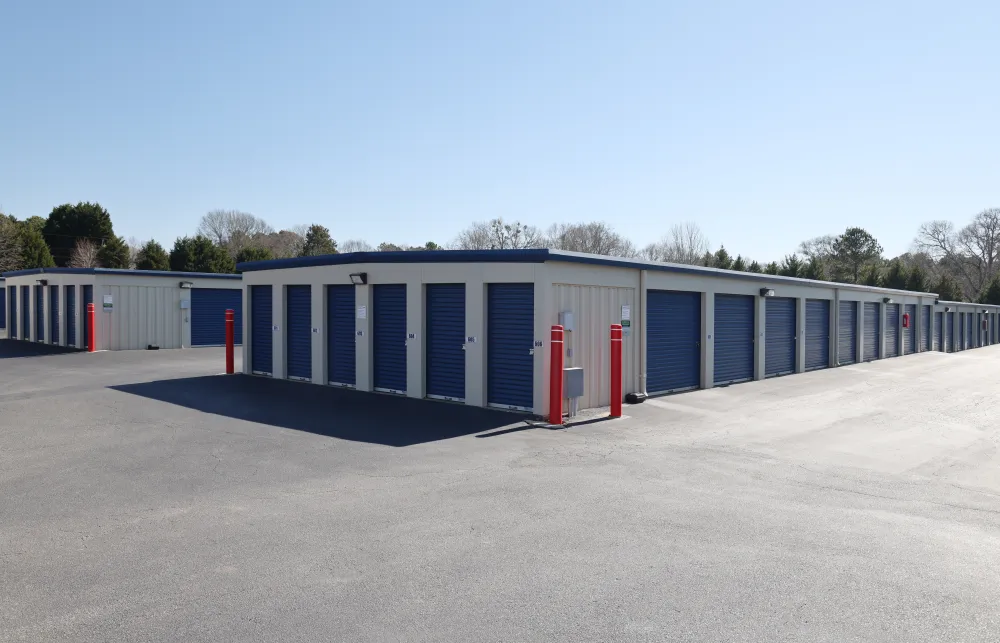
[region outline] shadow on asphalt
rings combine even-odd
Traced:
[[[525,416],[464,405],[443,403],[243,375],[231,376],[218,375],[111,386],[111,389],[216,415],[347,440],[402,447],[452,438],[522,424]]]
[[[0,359],[32,357],[52,355],[72,354],[81,353],[78,349],[50,345],[20,340],[14,340],[4,339],[0,341]]]

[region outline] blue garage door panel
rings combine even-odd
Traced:
[[[31,305],[30,301],[31,292],[29,286],[22,286],[21,291],[22,312],[21,321],[22,334],[21,338],[24,340],[30,340],[31,336],[30,313],[30,309]]]
[[[647,389],[650,394],[674,392],[699,388],[701,375],[702,293],[649,290],[647,294]]]
[[[45,338],[45,309],[44,286],[39,285],[34,287],[35,291],[35,330],[34,341],[39,342],[43,342]]]
[[[899,304],[886,304],[885,337],[884,347],[885,353],[885,357],[890,358],[899,356],[899,342],[900,338],[899,334],[900,312]]]
[[[406,393],[406,338],[406,286],[402,284],[374,285],[373,304],[374,308],[373,327],[374,371],[374,386],[376,390],[397,393]]]
[[[93,298],[93,285],[85,285],[83,288],[83,295],[82,310],[83,322],[84,342],[85,348],[89,348],[89,328],[90,324],[88,312],[88,305],[94,303]]]
[[[879,350],[881,335],[881,315],[880,304],[876,302],[864,302],[864,318],[863,322],[864,330],[864,353],[863,357],[864,361],[871,361],[880,358]]]
[[[235,345],[241,345],[243,328],[242,313],[242,289],[218,289],[199,288],[191,290],[191,346],[221,346],[225,344],[225,311],[231,309],[235,312],[234,337]]]
[[[77,338],[76,333],[76,286],[68,286],[64,288],[66,301],[65,311],[67,330],[67,346],[76,347]]]
[[[765,298],[765,313],[766,320],[765,329],[765,376],[769,377],[779,375],[794,373],[796,357],[796,310],[797,300],[790,298]],[[718,345],[718,332],[715,343]]]
[[[6,306],[6,302],[7,298],[6,293],[6,288],[0,288],[0,329],[5,329],[7,325],[6,316],[7,307]]]
[[[806,347],[805,366],[806,370],[814,370],[828,367],[830,363],[830,300],[815,300],[811,299],[806,301]]]
[[[922,328],[921,332],[923,344],[923,350],[928,351],[933,349],[932,343],[931,316],[931,306],[926,305],[922,306],[921,317]]]
[[[957,350],[958,328],[958,321],[954,312],[949,312],[947,315],[946,342],[946,347],[949,352],[954,352]]]
[[[721,385],[751,380],[754,375],[754,297],[750,296],[717,294],[715,297],[714,384]]]
[[[965,327],[966,331],[964,337],[963,347],[967,349],[972,348],[973,344],[974,321],[973,316],[970,312],[965,314],[966,323]]]
[[[903,337],[903,354],[905,355],[914,353],[916,350],[916,327],[917,323],[916,310],[916,305],[910,304],[904,305],[904,312],[908,317],[909,327],[902,329]]]
[[[354,387],[356,383],[356,341],[354,312],[355,308],[355,290],[353,285],[329,285],[327,289],[327,315],[326,326],[327,330],[328,376],[329,383]]]
[[[8,338],[15,339],[17,338],[18,330],[18,300],[16,287],[8,287],[10,311],[10,326],[8,334]]]
[[[488,284],[487,344],[487,403],[497,407],[531,411],[533,406],[534,366],[534,295],[533,284]]]
[[[838,365],[852,364],[857,362],[857,336],[858,302],[850,301],[843,301],[839,303],[838,336]]]
[[[59,310],[59,286],[49,286],[49,312],[48,310],[50,325],[50,342],[53,344],[58,344],[60,339]]]
[[[944,329],[944,314],[941,312],[934,312],[935,326],[935,338],[936,344],[933,348],[938,351],[945,352],[945,344],[944,340],[945,336]]]
[[[426,287],[426,388],[428,397],[440,398],[458,401],[465,400],[465,284],[431,284]]]
[[[311,287],[307,285],[296,285],[286,287],[286,362],[287,378],[311,381],[312,376]]]
[[[273,375],[273,297],[271,284],[270,285],[250,286],[250,297],[251,363],[251,369],[252,373]]]

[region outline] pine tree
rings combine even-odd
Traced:
[[[775,275],[779,275],[780,268],[777,262],[773,262],[768,263],[762,271],[766,274]]]
[[[262,261],[274,259],[272,252],[268,249],[257,246],[248,246],[248,247],[241,249],[237,255],[236,260],[237,263],[242,263],[254,261]]]
[[[993,277],[980,295],[979,299],[979,303],[993,305],[1000,305],[1000,275],[998,275]]]
[[[958,301],[962,298],[960,289],[955,281],[948,274],[942,274],[936,283],[931,287],[931,291],[937,294],[939,299],[943,301]]]
[[[720,248],[714,255],[712,265],[717,268],[724,269],[731,269],[732,265],[732,259],[728,252],[725,250],[724,246],[720,246]]]
[[[906,285],[906,290],[917,292],[927,292],[927,280],[924,272],[919,265],[914,265],[910,270]]]
[[[882,281],[882,285],[887,288],[902,290],[906,290],[909,276],[905,266],[902,261],[897,258],[892,260],[889,264]]]
[[[803,267],[803,263],[794,253],[785,257],[780,265],[778,274],[791,277],[798,277]]]
[[[817,257],[812,257],[804,266],[800,272],[800,276],[807,279],[822,281],[828,280],[827,279],[825,268],[821,260]]]
[[[756,261],[752,261],[747,268],[747,272],[754,273],[762,273],[763,271],[761,265]]]
[[[736,259],[732,262],[731,270],[738,271],[747,272],[747,267],[746,263],[740,254],[738,255]]]
[[[861,274],[860,278],[863,285],[865,285],[877,287],[882,286],[882,280],[881,271],[878,265],[874,264],[869,264]]]
[[[165,271],[170,270],[170,262],[168,253],[159,243],[154,240],[150,240],[141,247],[136,258],[136,270],[152,270]]]
[[[313,224],[308,228],[304,245],[300,255],[304,257],[337,254],[336,242],[332,240],[329,230],[325,227],[317,224]]]
[[[21,263],[23,269],[56,267],[52,254],[41,233],[33,227],[22,225],[20,231],[22,259]]]
[[[216,245],[206,237],[200,235],[193,238],[189,237],[178,238],[170,254],[170,269],[174,271],[215,273],[232,273],[236,270],[233,259],[225,249]]]
[[[98,250],[98,259],[101,265],[106,268],[125,269],[130,268],[131,256],[130,250],[124,239],[115,235],[111,235]]]

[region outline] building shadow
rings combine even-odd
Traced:
[[[20,358],[53,355],[74,354],[82,352],[77,349],[39,343],[21,340],[5,339],[0,339],[0,359]]]
[[[114,390],[225,417],[347,440],[397,447],[403,447],[525,424],[525,416],[488,409],[387,395],[244,375],[214,375],[111,386]]]

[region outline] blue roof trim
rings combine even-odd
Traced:
[[[3,278],[40,274],[61,274],[98,275],[102,274],[140,276],[176,277],[187,278],[199,278],[241,280],[242,276],[238,274],[206,273],[188,272],[154,271],[96,268],[60,268],[37,268],[6,272],[2,274]]]

